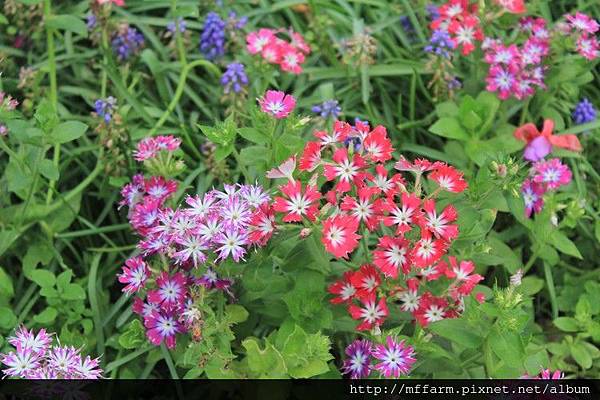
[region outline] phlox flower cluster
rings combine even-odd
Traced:
[[[346,347],[345,353],[347,357],[342,367],[343,373],[354,379],[368,378],[372,371],[378,371],[381,376],[388,378],[392,377],[397,378],[403,375],[408,375],[416,361],[414,349],[412,346],[405,344],[404,340],[396,341],[393,337],[387,336],[385,344],[374,344],[367,340],[356,340]],[[372,364],[374,360],[376,364]]]
[[[549,369],[543,369],[539,374],[534,376],[524,375],[519,378],[522,379],[534,379],[555,380],[559,380],[564,378],[564,373],[559,370],[557,370],[553,372]]]
[[[277,119],[282,119],[287,117],[294,109],[296,105],[296,99],[291,95],[285,94],[283,91],[267,90],[263,97],[258,100],[262,112],[268,114]]]
[[[570,183],[572,178],[572,173],[569,167],[565,165],[557,158],[547,160],[541,160],[534,163],[531,167],[529,177],[525,179],[522,185],[521,190],[525,205],[525,215],[529,218],[532,214],[541,212],[544,205],[544,195]]]
[[[9,95],[2,91],[0,91],[0,111],[14,111],[18,105],[18,101],[14,99]],[[8,129],[5,124],[0,124],[0,136],[8,136]]]
[[[145,138],[138,143],[137,148],[133,153],[133,155],[136,161],[145,161],[154,158],[162,151],[173,152],[179,148],[182,140],[169,135],[167,136],[161,136]]]
[[[446,35],[453,44],[453,48],[460,48],[463,55],[467,55],[474,51],[476,47],[476,42],[483,41],[484,37],[479,18],[477,14],[477,6],[476,2],[473,3],[469,0],[450,0],[438,8],[437,18],[433,20],[430,26],[434,33],[432,40],[432,44],[436,49],[445,48],[450,48],[447,44]],[[443,46],[433,44],[436,37],[435,42],[443,43]],[[446,49],[440,54],[445,56]],[[441,33],[446,31],[447,35]]]
[[[22,326],[16,330],[15,335],[6,340],[16,349],[5,354],[0,354],[0,361],[5,367],[2,372],[7,376],[28,379],[97,379],[101,377],[103,371],[99,366],[99,358],[93,359],[89,356],[83,356],[80,349],[70,346],[63,346],[58,343],[53,344],[55,335],[41,328],[37,333]]]
[[[136,29],[127,25],[123,25],[112,38],[111,44],[113,51],[116,55],[118,60],[122,62],[127,60],[140,52],[145,43],[144,36]]]
[[[458,236],[457,211],[451,204],[441,208],[435,201],[440,192],[460,193],[468,187],[461,172],[444,163],[419,159],[412,162],[402,157],[394,166],[396,171],[388,169],[394,149],[383,125],[371,129],[368,123],[357,121],[354,126],[342,121],[335,121],[332,132],[317,130],[314,134],[316,141],[307,142],[298,164],[301,172],[313,174],[306,184],[294,177],[296,162],[294,157],[267,174],[272,178],[286,178],[287,182],[279,187],[279,194],[274,198],[273,209],[288,223],[303,223],[308,228],[320,226],[323,247],[332,257],[349,259],[362,242],[363,261],[353,261],[358,268],[346,272],[340,280],[329,287],[333,303],[346,305],[351,316],[360,321],[357,330],[369,330],[382,325],[388,315],[388,305],[398,301],[402,310],[411,312],[421,325],[458,315],[463,306],[462,298],[470,294],[482,277],[474,273],[474,263],[446,256],[454,239]],[[323,195],[316,184],[320,175],[331,189]],[[415,179],[411,186],[402,173],[413,175]],[[369,236],[378,238],[376,246],[370,246]],[[433,189],[427,195],[423,193],[425,184]]]
[[[566,29],[571,35],[575,41],[576,51],[582,56],[591,61],[599,57],[600,53],[600,45],[596,36],[597,33],[600,29],[600,24],[593,18],[581,12],[577,12],[574,14],[569,14],[565,16],[567,23]]]
[[[108,4],[114,4],[118,6],[125,6],[125,4],[124,0],[96,0],[97,4],[101,5]]]
[[[490,65],[487,78],[487,90],[491,92],[497,92],[499,98],[505,100],[512,96],[520,100],[532,96],[537,88],[545,88],[544,81],[545,68],[542,63],[549,53],[550,45],[550,34],[543,18],[523,18],[520,24],[521,30],[528,36],[522,45],[511,44],[506,46],[497,40],[489,39],[484,42],[483,48],[485,52],[484,61]]]
[[[169,348],[175,347],[177,334],[192,330],[199,321],[200,313],[194,302],[194,294],[200,288],[222,290],[231,295],[232,280],[218,277],[216,270],[217,265],[225,260],[242,261],[252,245],[260,246],[266,244],[274,230],[274,214],[268,203],[271,197],[258,185],[226,185],[223,191],[213,190],[203,195],[188,196],[183,204],[174,209],[165,204],[177,189],[177,182],[154,176],[146,179],[141,175],[136,175],[131,183],[125,186],[122,191],[123,199],[121,203],[129,208],[129,219],[132,226],[141,237],[138,247],[140,254],[127,260],[118,278],[125,286],[122,291],[137,295],[132,309],[144,319],[148,340],[157,345],[164,341]]]
[[[306,56],[310,54],[311,50],[302,35],[290,29],[288,30],[281,29],[277,30],[263,28],[246,35],[247,51],[253,55],[259,54],[266,61],[271,64],[279,65],[282,71],[298,74],[302,73],[302,65],[305,61]],[[283,32],[287,33],[289,40],[282,39],[280,36]]]

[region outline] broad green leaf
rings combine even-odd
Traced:
[[[476,348],[480,346],[483,340],[483,338],[476,333],[473,329],[469,327],[465,320],[458,319],[445,319],[431,324],[429,329],[433,332],[451,341],[468,348]]]
[[[237,324],[246,321],[249,315],[248,311],[244,307],[240,305],[234,304],[230,304],[225,307],[225,313],[227,321],[231,324]]]
[[[51,133],[48,138],[49,142],[53,144],[60,144],[69,142],[77,139],[84,135],[88,128],[87,124],[77,121],[66,121],[68,122],[61,123],[56,126]]]
[[[554,319],[553,324],[562,331],[567,332],[578,332],[580,329],[577,320],[573,318],[567,317],[561,317]]]
[[[0,329],[6,330],[10,330],[15,327],[17,322],[17,318],[11,308],[7,307],[0,307]]]
[[[270,138],[259,130],[255,128],[248,127],[246,128],[238,128],[238,132],[242,137],[250,142],[257,144],[267,144],[270,142]]]
[[[54,165],[53,161],[49,159],[45,159],[40,162],[39,169],[40,173],[45,177],[50,180],[57,181],[59,178],[59,172],[58,168]]]
[[[544,286],[544,280],[540,278],[533,276],[527,276],[522,279],[521,287],[520,285],[520,290],[524,295],[532,296],[539,292]]]
[[[429,131],[437,135],[448,138],[453,139],[465,141],[469,140],[469,136],[465,129],[461,126],[458,120],[454,118],[444,117],[441,118],[429,128]]]
[[[11,299],[14,295],[14,290],[12,280],[10,276],[5,271],[1,266],[0,268],[0,297],[6,299]]]
[[[71,283],[73,284],[68,284],[63,290],[61,296],[63,299],[68,300],[85,300],[86,296],[86,294],[83,288],[78,284],[75,284]]]
[[[45,310],[38,314],[33,317],[34,321],[38,323],[43,325],[47,325],[53,323],[56,318],[58,314],[58,312],[56,308],[52,307],[47,307]]]
[[[576,362],[584,369],[589,369],[592,365],[592,358],[587,348],[581,342],[575,342],[570,347],[571,355]]]
[[[49,27],[60,30],[70,31],[75,33],[81,36],[87,37],[88,31],[87,27],[85,22],[78,18],[73,15],[54,15],[49,18],[47,23]]]
[[[138,348],[146,342],[145,329],[139,319],[133,319],[128,325],[125,331],[119,337],[118,341],[120,346],[126,349],[134,349]]]
[[[551,235],[550,240],[552,245],[561,252],[568,255],[581,259],[584,259],[574,243],[565,235],[559,230],[554,230]]]
[[[496,356],[505,362],[505,364],[514,368],[522,365],[524,353],[523,343],[519,332],[513,332],[505,330],[499,330],[502,328],[495,327],[491,332],[487,340]]]
[[[284,360],[281,354],[273,345],[266,341],[265,349],[261,349],[257,338],[248,338],[243,341],[242,345],[246,351],[247,357],[246,357],[250,371],[259,378],[285,378],[287,371]]]
[[[30,272],[30,279],[41,287],[52,287],[55,285],[56,281],[55,275],[50,271],[42,269],[36,269]]]

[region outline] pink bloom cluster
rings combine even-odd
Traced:
[[[600,45],[596,37],[596,33],[600,30],[600,24],[593,18],[581,12],[577,12],[574,14],[566,15],[567,25],[576,42],[576,49],[579,54],[589,60],[595,60],[600,54]]]
[[[277,30],[264,28],[246,35],[247,51],[253,55],[260,54],[263,59],[269,63],[279,65],[282,71],[298,74],[302,73],[302,65],[305,61],[306,56],[310,54],[311,50],[302,35],[290,29],[288,30],[281,29]],[[284,32],[288,35],[289,41],[276,36]]]
[[[521,379],[536,379],[555,380],[559,380],[564,378],[564,373],[559,370],[557,370],[553,372],[549,369],[544,369],[537,375],[533,376],[525,375],[521,376]]]
[[[544,70],[543,61],[549,52],[550,44],[549,40],[550,34],[546,26],[546,21],[541,18],[523,18],[520,25],[522,31],[530,35],[521,46],[513,44],[506,46],[497,40],[487,39],[482,47],[485,51],[485,62],[490,64],[487,79],[487,91],[497,92],[499,98],[505,100],[512,96],[520,100],[533,95],[536,87],[544,88]]]
[[[101,5],[106,4],[114,4],[118,6],[125,6],[125,4],[124,0],[96,0],[97,4]]]
[[[357,330],[368,330],[381,325],[388,315],[388,295],[402,303],[401,308],[412,313],[422,326],[444,318],[457,316],[462,308],[462,297],[469,295],[482,277],[474,273],[474,263],[467,261],[458,262],[454,257],[443,258],[458,235],[457,210],[451,205],[439,207],[434,199],[442,191],[460,193],[468,187],[461,173],[447,164],[420,159],[411,162],[402,157],[395,165],[395,169],[415,176],[412,192],[407,189],[408,183],[403,174],[387,170],[386,164],[392,159],[393,148],[384,126],[378,126],[371,130],[369,124],[357,121],[355,126],[336,120],[332,132],[316,131],[314,135],[317,141],[307,143],[299,162],[299,171],[314,173],[305,185],[292,175],[297,164],[294,157],[267,174],[273,178],[286,178],[287,182],[279,187],[280,194],[274,198],[273,209],[283,215],[282,222],[306,224],[307,228],[320,224],[323,247],[335,258],[349,258],[362,241],[366,260],[359,269],[346,272],[341,280],[332,284],[328,290],[335,296],[330,302],[347,304],[350,315],[360,321]],[[431,282],[443,278],[446,282],[446,290],[439,296],[432,295],[429,288]],[[332,189],[323,195],[316,185],[320,174],[331,183]],[[438,187],[428,195],[421,194],[425,179]],[[366,238],[369,233],[378,237],[378,243],[373,249]]]
[[[380,375],[388,378],[393,377],[398,378],[402,375],[408,375],[416,361],[414,349],[412,346],[406,345],[403,340],[398,342],[392,337],[388,336],[385,344],[374,344],[367,340],[356,340],[346,347],[345,353],[348,357],[343,364],[342,371],[353,379],[367,378],[373,370],[379,371]],[[380,361],[374,365],[371,364],[373,358]]]
[[[296,105],[296,99],[292,95],[288,95],[281,91],[268,90],[262,98],[258,99],[258,101],[262,111],[278,119],[286,118],[294,109]]]
[[[125,285],[123,292],[139,294],[134,303],[134,311],[143,317],[149,340],[158,346],[164,340],[168,347],[175,347],[176,334],[188,331],[198,322],[199,314],[191,295],[192,288],[199,285],[209,289],[220,289],[230,294],[232,279],[219,279],[213,267],[230,257],[235,262],[241,261],[251,245],[265,245],[274,230],[274,213],[268,205],[270,198],[259,185],[225,185],[224,191],[213,190],[202,196],[188,196],[185,201],[186,205],[174,209],[165,205],[165,201],[176,191],[177,185],[175,181],[168,181],[161,177],[144,178],[137,174],[131,183],[122,188],[123,200],[121,204],[129,206],[129,218],[132,226],[143,237],[138,245],[142,255],[127,259],[118,280]]]
[[[17,349],[6,354],[0,354],[0,362],[7,367],[3,371],[6,376],[28,379],[99,379],[103,371],[99,367],[99,358],[93,359],[89,356],[85,357],[81,356],[81,350],[70,346],[53,345],[53,334],[48,334],[44,328],[37,333],[22,326],[15,331],[15,336],[8,338],[8,342]]]
[[[534,213],[539,213],[542,209],[544,204],[544,200],[543,196],[548,192],[555,191],[560,187],[570,184],[572,177],[572,173],[568,166],[561,163],[559,159],[555,158],[548,160],[542,160],[534,163],[530,171],[530,176],[523,183],[521,189],[525,204],[525,213],[528,218]]]
[[[181,139],[173,137],[171,134],[167,136],[160,136],[145,138],[138,143],[136,151],[132,152],[136,161],[143,161],[154,158],[162,151],[172,152],[178,149],[181,143]]]
[[[18,101],[14,99],[9,95],[2,91],[0,91],[0,109],[7,111],[14,111],[18,105]],[[8,133],[8,129],[6,125],[0,123],[0,136],[6,136]]]
[[[443,30],[449,32],[455,48],[461,47],[463,55],[467,55],[474,51],[476,42],[484,40],[484,35],[480,25],[480,20],[477,14],[477,6],[476,2],[473,3],[469,0],[449,0],[439,8],[439,17],[434,20],[431,24],[432,30]]]

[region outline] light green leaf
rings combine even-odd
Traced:
[[[48,138],[49,142],[53,144],[60,144],[69,142],[77,139],[84,135],[88,128],[87,124],[77,121],[70,121],[61,123],[55,127],[51,133]]]
[[[47,23],[49,27],[60,30],[70,31],[75,33],[81,36],[87,37],[88,31],[87,27],[85,22],[78,18],[72,15],[54,15],[49,18]]]
[[[43,288],[46,287],[51,287],[55,285],[56,279],[54,274],[50,271],[42,269],[38,269],[31,271],[29,279],[31,280]]]
[[[53,307],[47,307],[45,310],[38,314],[33,317],[34,321],[40,324],[44,325],[51,324],[56,318],[58,314],[58,311]]]
[[[84,289],[78,284],[68,284],[64,289],[61,295],[62,298],[66,300],[85,300],[86,296]]]
[[[577,320],[573,318],[567,317],[561,317],[554,319],[553,324],[562,331],[567,332],[577,332],[580,330],[579,327]]]
[[[465,141],[469,140],[469,136],[464,128],[460,124],[458,120],[454,118],[445,117],[441,118],[435,123],[430,127],[429,131],[437,135],[448,138],[453,139]]]

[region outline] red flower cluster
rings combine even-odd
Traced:
[[[251,32],[246,36],[247,48],[250,54],[260,54],[264,60],[270,63],[279,65],[282,71],[289,72],[300,75],[305,58],[311,51],[310,47],[305,41],[302,35],[290,29],[289,31],[279,30],[275,30],[264,28],[255,32]],[[282,32],[287,32],[290,39],[289,42],[277,36],[277,34]]]
[[[484,40],[484,35],[480,25],[480,20],[477,14],[477,4],[467,0],[450,0],[439,7],[439,17],[434,20],[431,24],[432,30],[441,30],[449,32],[456,48],[462,46],[462,55],[469,55],[475,48],[475,42]]]
[[[483,277],[474,273],[474,263],[466,261],[460,262],[447,254],[452,242],[458,236],[457,211],[452,205],[438,207],[435,200],[440,192],[460,193],[468,187],[461,173],[448,164],[420,159],[411,162],[402,157],[394,165],[396,172],[385,167],[392,158],[393,148],[384,126],[378,126],[371,130],[367,123],[357,122],[355,126],[337,120],[332,132],[318,131],[314,133],[317,141],[307,143],[298,164],[300,171],[314,173],[305,186],[293,177],[296,161],[294,157],[284,163],[276,177],[289,179],[287,183],[279,187],[281,195],[274,198],[273,210],[283,215],[283,222],[304,223],[307,227],[322,226],[321,239],[325,249],[336,258],[349,259],[362,242],[361,266],[358,270],[346,272],[341,280],[332,284],[328,289],[335,297],[330,301],[335,304],[346,303],[351,317],[361,321],[357,330],[368,330],[382,324],[388,314],[388,300],[400,300],[402,310],[411,312],[421,325],[445,318],[457,316],[463,307],[462,299],[469,294]],[[322,175],[332,189],[323,195],[316,185]],[[374,234],[379,239],[373,247],[368,237]],[[410,184],[402,173],[413,175],[415,180]],[[432,188],[429,194],[424,193],[425,186]]]

